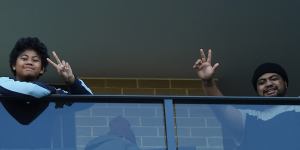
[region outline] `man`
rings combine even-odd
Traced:
[[[212,107],[223,128],[223,141],[224,149],[251,150],[284,149],[300,149],[300,142],[298,141],[300,138],[300,114],[294,112],[300,112],[299,107],[295,106],[254,106],[256,107],[244,106],[219,105],[215,107]],[[285,96],[288,86],[288,77],[284,69],[280,65],[273,63],[264,63],[257,67],[253,74],[252,81],[253,86],[259,96],[276,97]],[[200,58],[195,63],[193,67],[197,72],[197,74],[202,81],[205,94],[209,96],[221,96],[223,95],[213,79],[215,72],[219,65],[219,63],[212,65],[211,61],[212,55],[212,51],[209,49],[207,58],[202,48],[200,50]]]

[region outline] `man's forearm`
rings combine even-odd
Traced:
[[[216,82],[212,79],[208,80],[203,80],[202,83],[203,89],[206,96],[223,96],[222,92],[221,92],[216,84]]]

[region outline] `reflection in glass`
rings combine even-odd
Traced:
[[[135,136],[130,126],[129,121],[124,118],[120,116],[118,116],[110,121],[109,125],[110,129],[108,133],[104,135],[98,137],[94,139],[88,143],[85,149],[88,150],[112,150],[110,149],[119,150],[140,150],[137,146]]]
[[[193,150],[210,149],[219,150],[223,150],[222,139],[222,131],[221,126],[209,106],[205,105],[191,104],[175,104],[175,113],[177,137],[178,145],[177,144],[178,149]]]
[[[56,109],[54,103],[50,103],[49,107],[38,117],[32,122],[28,125],[23,125],[19,123],[0,105],[0,140],[0,149],[57,149],[76,149],[75,130],[75,113],[78,111],[87,109],[94,104],[74,104],[70,106],[66,106],[63,108]]]
[[[268,149],[277,150],[287,149],[292,150],[296,150],[300,149],[300,129],[300,106],[294,106],[280,105],[275,106],[265,105],[258,106],[258,105],[192,105],[186,105],[178,104],[176,107],[176,115],[178,147],[194,147],[198,149],[239,150],[264,150]]]
[[[248,150],[256,149],[260,150],[269,149],[275,150],[290,149],[295,150],[300,148],[300,144],[298,140],[300,137],[299,127],[300,123],[299,116],[300,118],[300,106],[286,106],[288,105],[280,106],[232,106],[228,105],[226,106],[218,106],[216,112],[223,112],[223,114],[216,114],[220,121],[223,127],[224,137],[228,140],[224,140],[224,148],[225,150],[229,149]],[[236,113],[230,116],[229,115],[234,112]]]
[[[108,104],[101,103],[95,105],[89,109],[81,111],[76,114],[76,126],[77,150],[103,150],[107,149],[112,150],[161,150],[166,149],[165,136],[163,104],[127,104],[123,103],[119,104],[118,103]]]

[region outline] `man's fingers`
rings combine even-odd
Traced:
[[[61,62],[58,56],[55,52],[54,50],[52,53],[54,57],[58,64],[61,64]]]
[[[211,63],[211,62],[212,53],[211,55],[212,51],[210,48],[208,51],[207,62],[210,63]]]
[[[206,57],[203,49],[200,49],[200,58],[204,63],[206,61]]]
[[[197,65],[202,63],[202,61],[203,60],[199,59],[194,63]]]
[[[214,63],[213,70],[217,70],[216,69],[219,65],[219,63],[216,63],[215,65]]]
[[[201,59],[198,59],[193,66],[194,70],[195,69],[202,63]]]

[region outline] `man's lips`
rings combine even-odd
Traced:
[[[277,88],[271,88],[264,90],[264,95],[276,95],[277,93]]]

